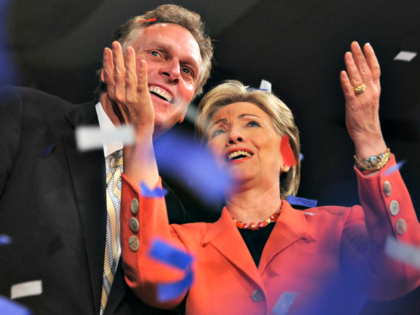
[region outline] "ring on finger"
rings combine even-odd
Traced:
[[[355,87],[353,87],[354,92],[356,95],[360,94],[364,92],[366,88],[366,85],[363,83],[362,85]]]

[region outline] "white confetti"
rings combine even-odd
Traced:
[[[416,268],[420,269],[420,248],[413,246],[404,244],[399,242],[392,236],[388,236],[386,240],[385,247],[385,253],[389,256],[395,259],[408,264]]]
[[[35,280],[37,281],[32,281],[18,284],[12,285],[11,290],[11,299],[21,298],[22,297],[38,295],[42,294],[42,281],[40,280]]]
[[[134,144],[135,139],[135,135],[134,128],[129,125],[123,125],[125,126],[118,127],[114,130],[106,130],[101,132],[100,127],[78,127],[76,130],[76,140],[79,151],[85,151],[102,148],[104,143],[105,144],[122,143],[128,145]]]
[[[288,312],[290,307],[293,303],[298,294],[299,293],[288,292],[284,292],[280,297],[273,308],[272,313],[272,314],[277,315],[286,315]]]
[[[260,90],[264,90],[270,92],[271,94],[272,88],[272,84],[269,82],[265,80],[262,80],[260,86]]]
[[[393,59],[395,60],[397,60],[409,62],[418,54],[416,52],[402,51]]]

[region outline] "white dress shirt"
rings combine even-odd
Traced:
[[[106,163],[106,173],[108,173],[109,169],[114,166],[115,160],[113,154],[117,151],[123,149],[123,142],[113,142],[111,143],[104,143],[103,145],[104,155]],[[95,106],[98,118],[100,130],[102,131],[107,130],[114,130],[117,129],[105,112],[101,103],[102,102],[98,102]]]

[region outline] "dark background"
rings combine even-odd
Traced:
[[[215,51],[213,72],[205,91],[224,79],[237,79],[248,85],[258,88],[262,78],[273,84],[273,90],[293,111],[301,136],[301,150],[304,155],[302,163],[302,179],[298,196],[318,200],[318,205],[352,205],[358,203],[356,178],[353,169],[354,147],[345,127],[344,99],[340,87],[339,74],[344,68],[344,55],[354,39],[361,44],[371,42],[382,68],[382,90],[380,114],[385,141],[399,160],[407,160],[401,171],[419,215],[420,211],[419,183],[420,177],[420,121],[419,90],[420,55],[410,62],[394,61],[395,56],[401,51],[420,52],[420,2],[416,0],[397,1],[383,0],[334,0],[280,0],[222,0],[210,1],[186,0],[172,2],[201,14],[214,41]],[[144,13],[166,1],[100,0],[20,0],[8,1],[0,0],[0,85],[11,84],[32,87],[77,103],[91,100],[98,81],[94,71],[100,68],[103,48],[110,45],[112,31],[129,18]],[[391,302],[368,302],[362,314],[420,314],[420,289],[407,296]],[[174,180],[168,180],[197,220],[215,220],[218,214],[204,205],[185,188]],[[177,127],[193,135],[193,119]],[[190,108],[189,117],[193,117],[197,98]]]

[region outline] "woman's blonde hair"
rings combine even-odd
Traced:
[[[254,104],[267,113],[272,120],[275,129],[280,137],[287,135],[297,164],[291,168],[287,173],[281,173],[280,178],[280,187],[281,199],[286,199],[288,195],[296,195],[300,181],[300,171],[301,167],[300,160],[300,145],[299,132],[295,124],[293,115],[289,108],[277,97],[272,93],[260,90],[252,89],[247,89],[241,82],[232,80],[224,83],[214,88],[204,96],[199,105],[196,120],[196,136],[203,142],[207,142],[207,136],[208,126],[213,116],[217,111],[225,106],[235,103],[242,102],[246,102]]]

